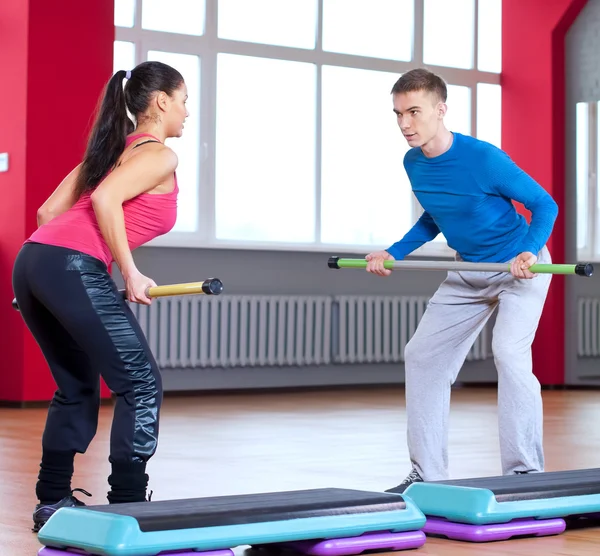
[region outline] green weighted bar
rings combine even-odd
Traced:
[[[390,270],[400,269],[423,270],[460,271],[495,272],[510,272],[510,263],[477,263],[457,261],[406,261],[386,260],[383,267]],[[530,272],[537,274],[549,274],[572,275],[591,277],[593,273],[593,265],[589,263],[561,264],[550,264],[541,263],[533,265],[529,268]],[[328,259],[328,266],[333,269],[350,268],[366,269],[367,263],[365,259],[342,258],[333,256]]]

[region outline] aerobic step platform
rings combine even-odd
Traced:
[[[275,555],[280,556],[281,552],[279,549],[290,549],[295,552],[312,556],[350,556],[370,552],[397,551],[418,548],[425,544],[426,536],[422,530],[415,531],[368,533],[359,536],[313,541],[300,541],[270,545],[263,547],[256,546],[253,548],[263,548],[267,550],[276,550]]]
[[[522,537],[559,535],[566,530],[566,521],[560,518],[546,519],[513,520],[507,523],[500,523],[481,525],[458,523],[441,519],[429,518],[423,530],[424,534],[444,537],[454,540],[461,540],[473,542],[485,542],[505,540]]]
[[[224,551],[217,556],[225,556],[228,549],[240,546],[350,538],[374,532],[398,533],[419,531],[425,524],[425,516],[409,498],[396,494],[340,489],[316,489],[309,490],[202,498],[69,508],[61,508],[51,517],[38,534],[39,541],[48,549],[63,550],[61,556],[70,556],[66,549],[76,549],[78,553],[108,556],[154,556],[164,552],[187,551],[197,556],[198,552]],[[43,556],[56,556],[54,551]]]
[[[469,537],[493,536],[493,531],[501,535],[507,535],[506,527],[514,527],[516,535],[525,535],[527,527],[531,534],[558,534],[564,530],[564,518],[586,516],[600,512],[600,468],[569,471],[551,472],[417,483],[412,484],[404,491],[404,495],[412,500],[427,517],[427,523],[423,529],[425,533],[446,535],[456,539],[458,534]],[[451,524],[462,524],[462,527],[453,528]],[[480,526],[468,529],[467,525]]]

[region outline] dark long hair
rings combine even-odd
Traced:
[[[115,164],[125,147],[127,135],[135,129],[135,125],[129,116],[127,110],[131,113],[136,121],[145,113],[155,92],[162,91],[170,95],[184,82],[183,77],[177,70],[161,62],[149,61],[140,64],[132,70],[124,88],[122,84],[127,72],[123,70],[117,71],[105,86],[96,118],[89,137],[87,147],[79,173],[75,188],[77,199],[85,192],[93,190]]]

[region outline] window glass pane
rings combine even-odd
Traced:
[[[316,42],[318,0],[219,0],[218,7],[218,34],[220,38],[243,41],[292,47],[314,49]]]
[[[142,0],[142,27],[146,29],[167,32],[194,35],[202,35],[204,32],[205,18],[205,0],[166,0]]]
[[[501,73],[502,61],[502,0],[479,0],[478,9],[478,69],[482,71],[487,71],[497,73]]]
[[[447,111],[444,120],[447,129],[451,131],[461,133],[467,135],[471,135],[471,91],[470,87],[453,85],[447,85]]]
[[[323,49],[327,51],[358,55],[408,61],[412,60],[412,52],[414,17],[414,0],[371,0],[367,3],[362,0],[323,0]]]
[[[474,0],[424,0],[424,64],[470,69],[473,67],[474,28]]]
[[[295,242],[314,242],[315,185],[316,69],[313,64],[224,54],[219,54],[217,77],[216,164],[216,235],[218,239],[260,241]],[[253,85],[240,87],[240,83]]]
[[[113,74],[120,70],[132,70],[135,66],[135,44],[131,42],[119,41],[115,41],[113,47]]]
[[[135,0],[115,0],[114,5],[114,25],[117,26],[130,28],[134,26],[135,6]]]
[[[148,60],[159,61],[168,64],[176,69],[183,75],[188,91],[187,109],[190,115],[186,120],[182,137],[166,139],[165,144],[174,150],[178,156],[177,178],[179,187],[178,206],[178,216],[173,231],[193,231],[197,229],[198,217],[200,141],[200,58],[192,55],[154,51],[149,51]]]
[[[493,84],[477,83],[477,129],[476,134],[478,138],[493,144],[501,149],[501,105],[502,101],[501,94],[501,85]]]
[[[411,190],[403,165],[403,158],[408,146],[397,124],[390,92],[399,75],[389,73],[340,67],[324,66],[322,70],[322,217],[321,221],[322,239],[324,243],[348,244],[387,247],[402,237],[412,225]]]
[[[584,249],[588,247],[588,206],[588,184],[589,162],[589,123],[588,112],[589,108],[587,103],[578,103],[576,107],[576,169],[577,211],[577,249]]]

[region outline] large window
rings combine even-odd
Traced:
[[[180,188],[179,216],[173,232],[155,240],[153,245],[315,250],[333,252],[363,252],[386,247],[403,237],[422,212],[413,195],[401,161],[408,147],[397,126],[390,90],[401,74],[415,67],[426,67],[440,74],[448,84],[446,125],[450,130],[475,136],[500,146],[501,0],[212,0],[115,0],[116,34],[114,68],[127,70],[146,60],[160,60],[175,66],[185,77],[189,93],[188,108],[190,115],[182,138],[167,141],[179,156],[178,180]],[[420,250],[429,255],[450,253],[442,236]]]
[[[599,172],[600,158],[600,102],[581,102],[576,105],[576,192],[577,250],[578,258],[582,260],[600,260],[600,176]]]
[[[315,194],[309,184],[314,184],[315,168],[315,97],[316,67],[310,63],[218,53],[217,61],[216,114],[215,236],[217,240],[231,240],[240,242],[269,241],[275,238],[282,242],[311,243],[315,238]]]

